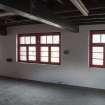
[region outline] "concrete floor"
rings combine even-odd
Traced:
[[[83,88],[74,87],[66,86],[57,85],[49,84],[40,83],[28,81],[22,81],[14,80],[10,79],[0,78],[0,105],[105,105],[105,91],[94,90]]]

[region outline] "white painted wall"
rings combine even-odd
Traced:
[[[39,24],[41,25],[32,25],[26,26],[14,27],[8,28],[8,35],[6,36],[0,36],[0,75],[14,77],[23,78],[27,79],[34,80],[49,82],[55,82],[65,84],[94,88],[105,89],[105,69],[95,68],[89,68],[88,63],[88,41],[89,31],[91,30],[95,30],[100,29],[98,30],[103,30],[105,29],[105,25],[101,25],[81,26],[80,28],[80,32],[78,33],[74,33],[67,31],[61,30],[47,25],[43,25]],[[62,36],[62,63],[60,66],[52,65],[30,64],[26,64],[18,63],[16,61],[16,34],[21,33],[28,33],[32,32],[61,32]],[[64,55],[63,53],[64,49],[66,49],[70,51],[70,54],[68,55]],[[6,58],[13,58],[13,62],[11,63],[6,62]]]

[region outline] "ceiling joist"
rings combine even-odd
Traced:
[[[79,10],[72,10],[69,9],[65,10],[59,10],[54,12],[54,14],[58,15],[71,13],[74,12],[79,12]],[[96,7],[94,8],[90,8],[88,9],[89,11],[89,15],[91,11],[105,11],[105,7]]]

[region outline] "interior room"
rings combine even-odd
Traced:
[[[105,105],[105,42],[105,0],[1,0],[0,3],[0,105]]]

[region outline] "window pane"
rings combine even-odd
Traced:
[[[105,34],[101,34],[101,42],[104,43],[105,43]]]
[[[26,47],[20,47],[20,52],[26,52]]]
[[[59,58],[51,58],[51,62],[59,63]]]
[[[34,52],[29,52],[29,55],[31,55],[35,56],[36,54],[36,52],[32,51]]]
[[[25,37],[20,37],[20,44],[25,44]]]
[[[35,61],[36,60],[36,56],[29,56],[29,60]]]
[[[57,36],[53,36],[53,44],[59,44],[59,35],[55,35]]]
[[[31,44],[36,44],[36,37],[35,36],[31,36]]]
[[[29,52],[36,52],[36,47],[29,47]]]
[[[59,51],[59,47],[51,47],[51,51]]]
[[[95,34],[94,33],[92,42],[95,43],[100,43],[101,42],[100,39],[100,34]]]
[[[92,56],[94,58],[103,59],[103,53],[93,53]]]
[[[59,52],[51,52],[51,57],[59,57]]]
[[[48,62],[48,57],[41,57],[41,62]]]
[[[41,36],[41,44],[46,44],[47,40],[46,42],[46,36]]]
[[[52,44],[52,36],[50,35],[51,36],[47,36],[47,44]]]
[[[30,37],[26,37],[26,44],[30,44]]]
[[[46,57],[47,56],[48,58],[48,52],[41,52],[41,56]]]
[[[48,53],[48,47],[41,47],[41,51],[44,52],[42,51],[47,51]]]
[[[92,47],[92,52],[103,52],[104,48],[102,47]]]
[[[26,52],[20,52],[20,55],[22,55],[26,56]]]
[[[95,65],[103,65],[103,60],[97,59],[92,59],[92,64]]]
[[[20,56],[20,60],[22,61],[26,61],[26,56]]]

